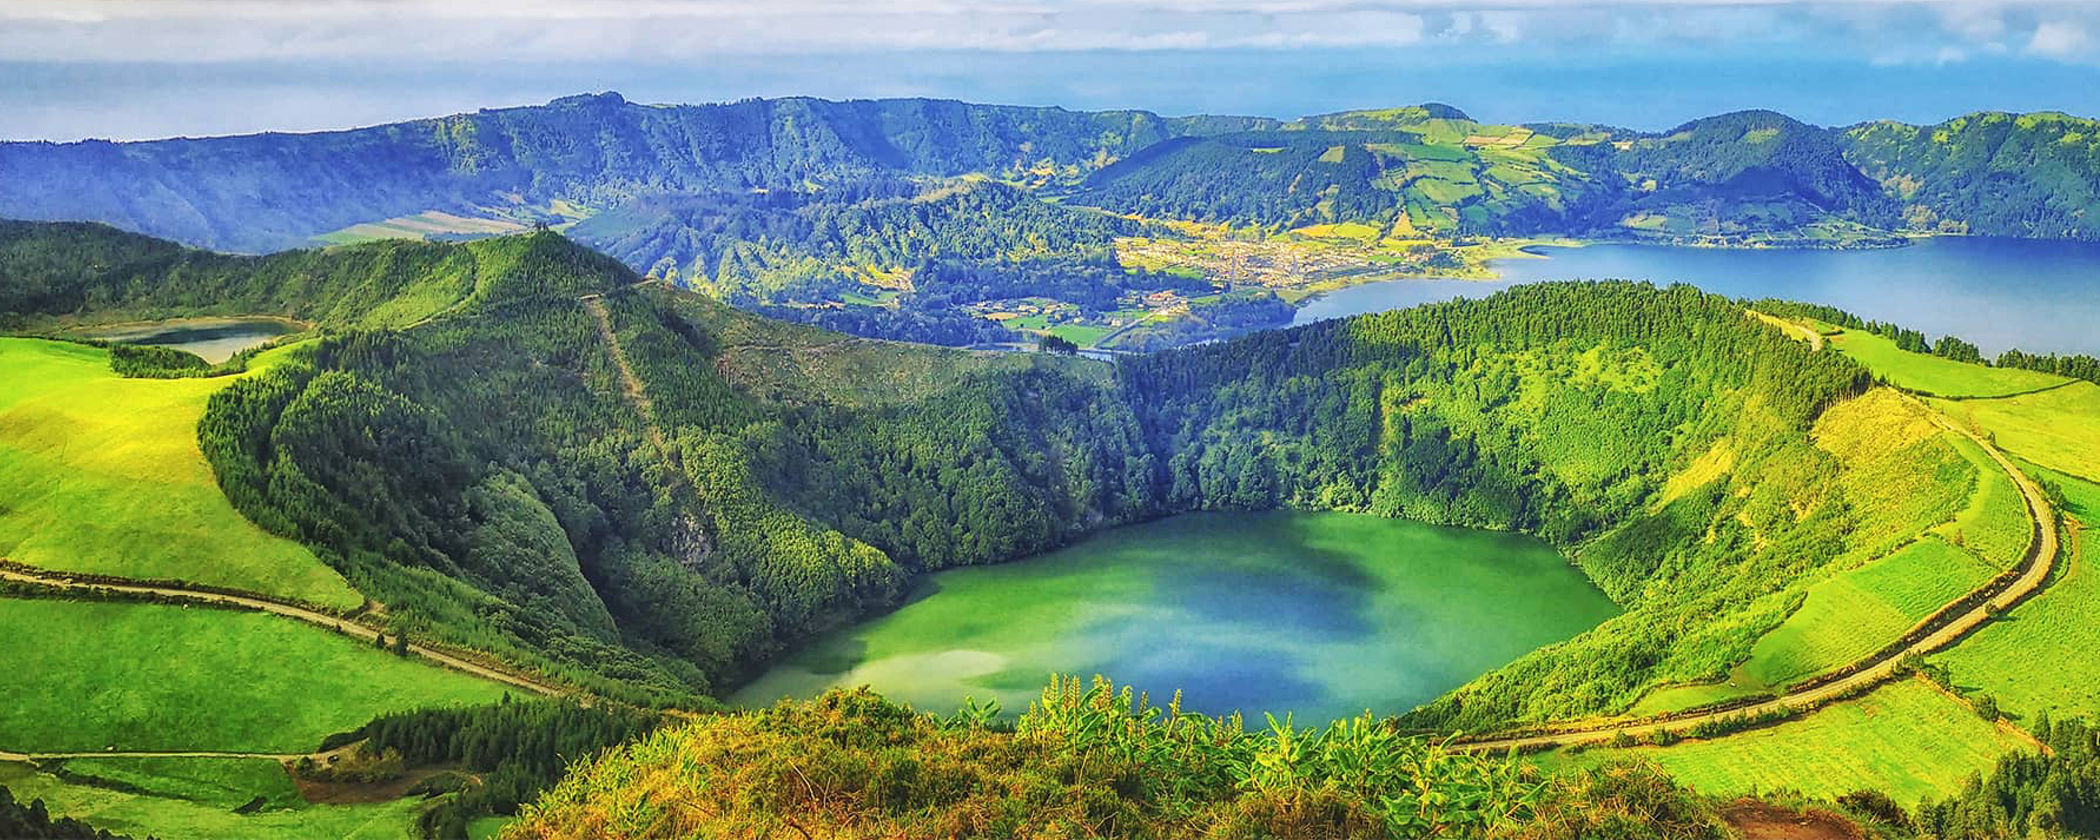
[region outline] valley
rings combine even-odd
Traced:
[[[1654,837],[1727,838],[1758,819],[1823,824],[1849,839],[2050,836],[2049,815],[2090,807],[2092,523],[2100,499],[2100,367],[2085,319],[2100,255],[2054,168],[1999,179],[1988,197],[1953,187],[1979,165],[2067,161],[2085,123],[2051,118],[1818,128],[1767,111],[1719,115],[1659,133],[1567,124],[1491,125],[1439,105],[1274,120],[972,105],[924,100],[753,100],[717,106],[644,107],[610,94],[355,131],[284,136],[283,170],[245,170],[252,138],[120,144],[124,158],[88,165],[70,144],[0,144],[0,214],[102,220],[0,223],[0,662],[0,784],[18,800],[132,836],[627,837],[1605,837],[1603,826],[1675,827]],[[152,176],[156,191],[131,203],[55,183]]]

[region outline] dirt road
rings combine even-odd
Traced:
[[[2055,514],[2041,490],[1989,441],[1957,425],[1937,411],[1925,407],[1936,423],[1975,442],[2010,476],[2024,499],[2033,531],[2020,575],[2007,584],[1996,577],[1982,588],[1965,595],[1964,600],[1992,586],[2001,588],[1971,609],[1951,616],[1935,614],[1912,629],[1906,636],[1932,628],[1911,645],[1847,665],[1850,675],[1754,704],[1714,712],[1680,715],[1667,719],[1647,718],[1568,732],[1476,740],[1460,746],[1483,751],[1609,741],[1622,734],[1638,738],[1666,728],[1679,733],[1703,721],[1758,716],[1783,710],[1812,708],[1864,690],[1894,676],[1905,656],[1932,652],[1952,644],[1999,613],[2044,587],[2057,563],[2059,549]]]

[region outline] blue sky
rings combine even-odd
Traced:
[[[512,0],[500,4],[423,0],[5,0],[0,3],[0,137],[15,139],[133,138],[346,127],[486,107],[534,103],[580,91],[618,90],[639,102],[692,102],[797,94],[831,97],[936,96],[982,101],[1282,116],[1442,100],[1494,121],[1569,120],[1657,129],[1723,110],[1768,106],[1823,125],[1885,117],[1926,123],[1980,109],[2100,111],[2100,3],[1967,0],[1035,0]]]

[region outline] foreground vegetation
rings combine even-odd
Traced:
[[[1512,759],[1466,755],[1402,735],[1368,717],[1307,730],[1280,721],[1249,732],[1237,720],[1181,713],[1176,699],[1163,708],[1099,679],[1089,686],[1074,680],[1054,682],[1009,731],[991,728],[971,709],[946,720],[920,714],[867,693],[835,691],[805,703],[789,701],[758,713],[712,718],[656,735],[617,751],[574,774],[529,811],[508,836],[533,838],[741,836],[1070,837],[1555,837],[1577,828],[1625,827],[1629,837],[1722,837],[1711,806],[1640,766],[1612,767],[1561,780],[1546,780]]]

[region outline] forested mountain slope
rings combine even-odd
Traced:
[[[2055,113],[2014,114],[1983,111],[1926,127],[1886,121],[1858,124],[1842,131],[1848,158],[1868,175],[1878,180],[1902,206],[1906,224],[1915,229],[2004,236],[2085,239],[2100,237],[2100,221],[2091,210],[2100,202],[2100,121]]]
[[[1720,115],[1652,134],[1598,125],[1485,125],[1443,104],[1330,114],[1293,121],[1219,116],[1163,117],[1144,111],[1089,112],[913,99],[838,102],[796,98],[685,106],[646,106],[603,94],[345,131],[129,142],[0,142],[0,217],[103,222],[196,245],[245,251],[291,248],[360,224],[439,213],[511,225],[613,214],[624,221],[579,235],[645,271],[667,256],[683,270],[695,255],[689,247],[637,250],[636,229],[660,228],[654,240],[708,228],[676,221],[691,198],[786,191],[799,201],[848,204],[871,196],[867,182],[980,175],[1057,193],[1083,183],[1079,200],[1126,212],[1271,225],[1342,221],[1406,222],[1424,232],[1804,238],[1812,227],[1839,224],[1875,229],[1960,230],[1976,234],[2087,238],[2097,234],[2081,212],[2100,180],[2091,121],[2054,114],[1975,114],[1926,128],[1885,122],[1828,130],[1762,110]]]
[[[1261,123],[1230,118],[1168,119],[1143,111],[1087,112],[916,99],[838,102],[798,98],[690,106],[650,107],[607,94],[563,98],[542,106],[493,110],[337,132],[159,140],[150,142],[0,143],[0,217],[98,221],[199,245],[248,252],[299,246],[315,235],[358,224],[439,209],[468,215],[548,213],[555,199],[602,208],[652,194],[805,187],[883,176],[983,173],[1026,180],[1065,180],[1172,135]]]

